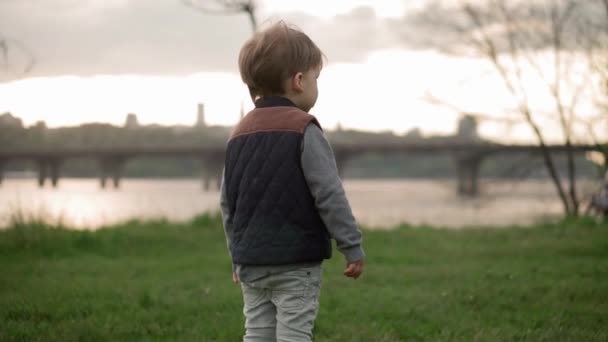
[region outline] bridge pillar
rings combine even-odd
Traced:
[[[216,181],[217,190],[219,191],[221,188],[221,184],[223,176],[223,169],[224,165],[222,162],[221,166],[217,167],[216,165],[216,177],[217,183]]]
[[[482,157],[478,156],[470,156],[457,159],[458,188],[458,194],[462,196],[477,196],[479,193],[479,172],[481,165]]]
[[[344,177],[345,167],[347,162],[350,158],[352,153],[340,151],[334,151],[334,155],[338,172],[340,178],[343,179]]]
[[[205,191],[209,191],[210,187],[211,177],[211,173],[209,165],[207,158],[202,158],[201,161],[201,167],[202,165],[201,174],[201,179],[202,189]]]
[[[211,184],[214,180],[217,190],[220,190],[223,169],[224,163],[224,155],[212,155],[210,156],[205,156],[201,158],[201,164],[202,168],[201,173],[202,189],[205,191],[210,191],[211,187]]]
[[[47,178],[50,178],[51,184],[54,189],[58,186],[58,181],[60,177],[60,168],[63,161],[58,158],[49,158],[47,159],[38,159],[36,162],[38,170],[38,183],[39,187],[44,187],[46,182]]]
[[[48,168],[47,167],[47,162],[44,160],[37,160],[36,162],[38,170],[38,186],[42,188],[46,182]]]
[[[2,185],[3,181],[4,173],[4,169],[6,162],[5,160],[1,160],[0,158],[0,186]]]
[[[57,187],[59,178],[60,176],[60,169],[62,162],[61,160],[57,159],[53,159],[48,162],[48,166],[50,170],[50,175],[52,187],[55,188]]]
[[[124,157],[108,157],[102,158],[99,162],[101,171],[100,178],[100,185],[102,189],[105,189],[109,178],[111,179],[114,187],[117,190],[120,186],[120,182],[125,162],[126,161]]]
[[[210,191],[211,175],[208,173],[207,168],[204,164],[203,166],[202,173],[201,172],[202,189],[205,191]]]

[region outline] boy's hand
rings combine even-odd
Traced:
[[[364,267],[364,258],[362,258],[358,260],[353,262],[347,263],[346,269],[343,272],[345,276],[350,277],[356,279],[362,274]]]
[[[239,279],[237,274],[238,273],[234,272],[232,274],[232,279],[235,284],[238,284],[239,283]]]

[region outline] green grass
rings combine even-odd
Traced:
[[[364,231],[364,244],[368,255],[366,272],[357,282],[341,276],[344,261],[338,253],[324,265],[321,305],[315,329],[315,341],[608,341],[608,225],[569,220],[560,224],[525,228],[448,230],[404,227],[391,231]],[[174,224],[165,221],[147,222],[133,221],[93,232],[78,231],[49,227],[40,222],[20,223],[0,232],[0,341],[239,341],[243,332],[240,288],[231,283],[230,266],[220,221],[218,216],[202,216],[188,223]]]

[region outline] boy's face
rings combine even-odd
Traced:
[[[302,95],[303,99],[302,104],[303,108],[302,109],[307,112],[314,106],[317,100],[318,96],[318,86],[317,81],[321,71],[321,67],[315,67],[308,71],[303,74],[302,82],[303,88]]]
[[[290,85],[289,90],[286,95],[302,110],[308,112],[315,104],[318,97],[318,91],[317,80],[321,71],[321,67],[319,66],[311,69],[305,72],[299,72],[289,81]]]

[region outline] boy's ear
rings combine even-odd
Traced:
[[[301,72],[297,72],[291,79],[291,86],[293,90],[297,92],[301,92],[304,90],[303,83],[303,73]]]

